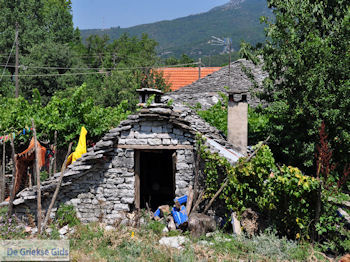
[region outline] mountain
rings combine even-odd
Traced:
[[[224,50],[224,46],[217,46],[207,43],[212,39],[211,36],[223,38],[228,37],[232,38],[232,46],[235,51],[239,50],[241,39],[253,44],[264,41],[264,27],[259,21],[260,16],[272,16],[272,11],[268,9],[266,0],[232,0],[224,5],[214,8],[207,12],[176,19],[163,21],[135,26],[127,28],[113,27],[109,29],[93,29],[81,30],[82,40],[86,40],[88,36],[95,34],[100,35],[109,35],[110,39],[113,40],[119,37],[124,33],[134,36],[138,36],[145,32],[159,43],[158,52],[164,57],[173,56],[177,57],[184,53],[194,58],[219,54]]]

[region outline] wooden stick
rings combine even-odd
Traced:
[[[5,198],[5,174],[3,166],[4,166],[4,161],[2,161],[0,173],[0,202],[3,202]],[[5,153],[5,150],[3,150],[3,157]],[[5,145],[5,143],[3,140],[3,144],[4,145]],[[3,148],[5,148],[4,146],[3,146]]]
[[[8,211],[8,216],[10,217],[12,214],[13,205],[13,201],[15,196],[16,190],[15,186],[17,182],[16,169],[15,151],[14,146],[13,138],[11,135],[11,145],[12,153],[13,169],[12,176],[13,174],[12,181],[12,188],[10,196]]]
[[[49,217],[58,195],[61,184],[63,179],[64,173],[66,169],[67,160],[69,155],[70,155],[73,142],[72,144],[72,141],[69,145],[68,150],[66,155],[65,160],[63,164],[61,169],[61,173],[57,183],[55,191],[50,204],[44,220],[42,227],[42,231],[44,231],[48,221]]]
[[[31,189],[33,185],[32,180],[32,173],[30,167],[29,169],[28,167],[27,172],[29,179],[29,188]]]
[[[202,190],[199,194],[197,199],[193,207],[191,212],[193,211],[195,212],[200,203],[203,201],[202,198],[204,196],[205,190]]]
[[[2,167],[4,178],[6,174],[6,168],[5,170],[6,166],[6,144],[4,140],[3,142],[3,154],[2,163]]]
[[[188,216],[189,216],[191,211],[193,199],[193,192],[191,184],[188,189],[188,192],[187,197],[188,195],[186,206],[186,211]]]
[[[39,149],[38,149],[36,132],[34,120],[32,118],[32,124],[34,140],[35,152],[35,169],[37,184],[37,223],[38,233],[40,236],[41,232],[41,218],[42,220],[41,213],[41,196],[40,177],[39,158]]]
[[[212,204],[215,200],[221,193],[226,186],[227,186],[228,182],[228,178],[227,177],[224,179],[224,183],[222,185],[212,198],[208,204],[205,208],[203,213],[206,213],[211,206]],[[254,157],[264,144],[268,143],[267,142],[270,138],[270,136],[268,136],[266,140],[261,143],[257,149],[246,159],[245,160],[241,165],[244,163],[250,162],[253,157]]]
[[[208,209],[209,209],[216,198],[220,195],[223,190],[227,185],[228,184],[228,180],[229,179],[225,178],[224,182],[220,188],[212,198],[208,204],[205,208],[203,213],[206,213]]]
[[[54,136],[54,159],[53,170],[53,174],[57,173],[56,172],[57,166],[57,159],[56,161],[57,157],[57,131],[55,131]]]

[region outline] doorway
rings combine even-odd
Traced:
[[[172,204],[175,197],[175,176],[176,150],[138,150],[135,153],[135,169],[136,181],[135,185],[136,201],[136,206],[143,208],[147,207],[146,202],[152,210],[156,210],[161,205],[168,204]]]

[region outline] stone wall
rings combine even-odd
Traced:
[[[164,121],[144,121],[134,125],[130,125],[130,129],[125,128],[121,131],[114,149],[105,152],[101,162],[94,165],[75,165],[70,172],[79,172],[85,169],[85,173],[76,179],[70,181],[69,184],[64,183],[56,203],[63,204],[73,205],[77,212],[78,218],[83,222],[88,222],[101,221],[112,225],[116,220],[125,218],[125,212],[133,211],[135,194],[134,185],[135,180],[134,169],[135,160],[134,157],[134,149],[130,148],[118,148],[118,146],[144,146],[155,147],[164,146],[193,145],[194,141],[193,135]],[[175,176],[176,192],[176,196],[186,194],[189,184],[193,185],[194,173],[194,156],[193,149],[176,149],[176,171]],[[30,213],[35,214],[36,197],[33,195],[32,200],[27,198],[27,202],[15,206],[17,215],[22,216],[26,213]],[[43,196],[43,208],[46,209],[51,199],[51,193],[49,197]],[[57,209],[53,209],[53,216],[56,210]]]
[[[200,133],[210,140],[210,150],[226,156],[225,152],[231,147],[219,131],[204,121],[189,108],[177,105],[172,107],[162,104],[152,104],[146,108],[141,109],[137,114],[129,116],[127,120],[122,121],[117,128],[110,130],[98,143],[79,159],[68,167],[64,174],[58,198],[56,202],[56,207],[62,204],[70,204],[74,206],[80,219],[84,222],[102,221],[112,225],[115,221],[125,219],[125,213],[133,210],[135,206],[135,158],[135,150],[141,150],[145,147],[149,150],[169,149],[176,151],[176,164],[175,177],[176,195],[180,196],[187,193],[188,186],[194,183],[195,161],[194,153],[195,143],[195,134]],[[36,214],[36,186],[27,188],[17,194],[14,203],[14,212],[21,217],[27,213]],[[47,210],[57,183],[60,172],[53,177],[43,182],[41,187],[43,210]],[[52,218],[55,214],[56,209],[52,210]]]

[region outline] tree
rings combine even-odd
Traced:
[[[85,67],[77,56],[77,54],[67,45],[54,42],[49,40],[49,41],[35,45],[30,51],[30,54],[20,59],[21,64],[25,65],[21,70],[21,75],[36,75],[38,76],[21,77],[21,91],[25,98],[31,100],[32,92],[34,88],[38,89],[42,98],[43,103],[46,104],[56,91],[63,90],[67,88],[81,85],[84,80],[84,75],[74,75],[74,73],[85,72],[89,72],[86,70],[74,70],[74,68],[83,68]]]
[[[314,0],[269,0],[268,4],[275,14],[275,19],[262,18],[267,24],[266,33],[267,39],[265,44],[260,51],[264,61],[264,68],[269,75],[264,84],[265,90],[263,97],[270,103],[272,140],[275,155],[280,156],[279,160],[302,167],[306,170],[315,170],[315,163],[314,154],[318,140],[318,131],[323,120],[325,124],[331,145],[334,150],[335,161],[341,166],[350,161],[350,114],[350,79],[350,2],[346,0],[333,1],[329,0],[320,1]]]
[[[167,86],[161,75],[151,69],[159,63],[159,59],[156,54],[155,50],[157,43],[146,35],[139,38],[135,37],[131,37],[124,33],[120,38],[108,44],[108,37],[90,36],[87,41],[87,53],[89,54],[87,63],[100,67],[105,70],[106,75],[91,76],[87,77],[86,82],[87,84],[88,96],[94,98],[95,104],[107,106],[115,106],[124,100],[128,100],[130,109],[134,109],[137,102],[137,98],[136,89],[144,87],[157,88],[166,91]]]
[[[14,0],[10,1],[4,0],[0,0],[0,9],[1,13],[0,22],[0,30],[1,34],[0,41],[0,48],[5,55],[0,56],[0,63],[5,64],[7,60],[15,39],[16,24],[18,25],[19,33],[19,56],[25,58],[20,61],[28,63],[22,65],[27,66],[33,62],[29,59],[34,55],[30,53],[34,50],[39,50],[40,48],[47,47],[47,43],[51,42],[57,45],[63,45],[76,42],[76,32],[74,31],[71,10],[71,0]],[[1,93],[8,94],[7,90],[9,89],[8,76],[6,81],[2,80],[2,89]],[[12,66],[15,62],[14,51],[8,63]],[[15,67],[11,66],[7,70],[13,75],[15,71]],[[39,51],[47,52],[52,51],[45,48]],[[40,86],[46,90],[49,86]]]
[[[190,65],[188,64],[193,64],[195,61],[187,55],[183,53],[180,59],[178,59],[174,57],[170,57],[165,60],[165,65],[178,65],[176,64],[184,65],[184,67],[195,67],[198,65]]]

